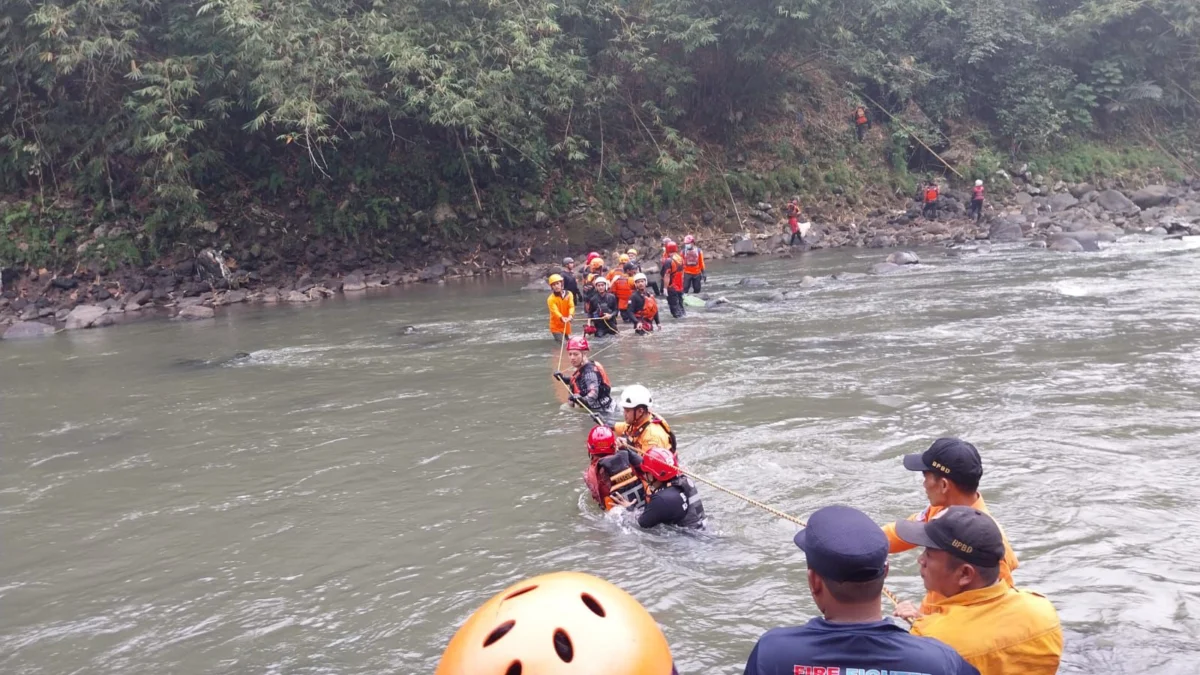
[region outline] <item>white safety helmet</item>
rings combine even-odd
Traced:
[[[632,409],[642,405],[648,408],[654,403],[650,391],[644,386],[639,384],[635,384],[624,388],[621,395],[620,404],[623,409]]]
[[[643,273],[638,273],[633,276],[633,280],[636,284],[637,281],[647,281],[647,276]]]
[[[977,179],[975,182],[976,187],[977,186],[981,186],[983,185],[983,181],[981,179]]]
[[[607,287],[609,283],[607,278],[600,276],[595,279],[593,283],[596,286],[603,286]]]

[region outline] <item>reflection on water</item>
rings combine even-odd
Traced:
[[[663,624],[682,673],[738,673],[755,638],[768,627],[801,622],[814,613],[790,525],[723,494],[703,491],[712,529],[702,536],[640,532],[626,515],[596,513],[581,494],[587,417],[561,408],[562,390],[549,376],[558,355],[545,331],[543,294],[517,292],[518,282],[450,284],[299,308],[241,308],[210,322],[129,325],[0,347],[0,520],[4,531],[0,573],[0,668],[6,673],[418,673],[431,671],[440,649],[467,612],[516,578],[564,568],[597,572],[638,596]],[[1022,559],[1016,581],[1053,599],[1067,631],[1063,673],[1196,672],[1200,569],[1188,543],[1200,539],[1197,476],[1200,288],[1194,242],[1126,241],[1097,254],[1063,256],[1016,248],[954,259],[923,251],[927,264],[897,276],[822,283],[792,301],[766,302],[771,290],[736,287],[751,272],[778,287],[797,285],[802,275],[864,270],[879,254],[839,252],[713,269],[711,289],[750,311],[699,311],[648,338],[625,337],[600,357],[616,384],[646,383],[681,439],[681,455],[694,471],[801,517],[831,502],[850,503],[885,521],[924,507],[919,477],[902,470],[898,457],[948,433],[973,440],[985,455],[983,492]],[[922,593],[913,552],[894,558],[890,587],[906,599]]]

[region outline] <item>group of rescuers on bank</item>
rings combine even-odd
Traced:
[[[973,444],[956,438],[939,438],[924,452],[903,457],[904,468],[921,472],[929,505],[909,518],[880,527],[868,515],[849,506],[835,505],[818,509],[793,540],[806,557],[808,588],[821,615],[800,626],[773,629],[761,636],[748,655],[743,675],[1051,675],[1058,670],[1064,640],[1055,607],[1041,595],[1013,587],[1012,573],[1019,563],[1003,531],[990,515],[978,488],[983,473],[981,456]],[[448,644],[434,675],[565,675],[600,672],[610,675],[677,675],[670,648],[657,623],[635,598],[604,580],[582,573],[560,572],[522,581],[499,593],[468,618]],[[627,400],[622,394],[626,423],[615,432],[598,426],[589,436],[588,488],[605,508],[640,506],[638,521],[643,528],[669,523],[687,527],[703,527],[703,510],[694,487],[679,472],[673,435],[663,420],[652,412],[649,393],[637,385]],[[921,603],[901,602],[893,614],[912,623],[908,630],[883,614],[884,583],[889,570],[888,556],[924,546],[917,562],[927,592]],[[628,462],[649,497],[643,501],[617,486]],[[655,506],[656,494],[671,493],[662,506]],[[608,466],[622,451],[627,455],[614,466]]]

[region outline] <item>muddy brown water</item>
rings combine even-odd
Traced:
[[[724,495],[701,488],[712,523],[704,536],[638,531],[626,517],[596,513],[581,494],[586,418],[565,410],[549,374],[557,359],[544,327],[544,294],[520,292],[515,280],[451,283],[297,308],[242,308],[201,323],[149,322],[0,346],[0,671],[10,674],[111,673],[429,673],[457,624],[484,599],[521,577],[564,568],[596,572],[636,594],[662,623],[682,673],[739,673],[755,638],[770,627],[801,622],[814,613],[791,525]],[[985,460],[984,495],[1022,558],[1016,581],[1051,597],[1066,627],[1065,673],[1193,673],[1200,670],[1200,508],[1200,408],[1200,242],[1131,241],[1091,254],[1064,256],[1016,248],[953,260],[924,250],[928,264],[898,276],[823,283],[796,301],[761,302],[770,291],[733,286],[743,276],[763,277],[775,288],[794,286],[802,275],[866,269],[881,253],[838,251],[756,263],[724,264],[710,273],[711,288],[747,311],[699,312],[648,339],[629,337],[600,357],[617,384],[646,383],[682,440],[681,454],[694,471],[802,517],[828,503],[851,503],[884,522],[924,507],[919,476],[903,471],[899,458],[940,435],[957,434],[978,444]],[[889,587],[906,599],[922,593],[914,552],[895,557]],[[243,350],[249,359],[219,362]]]

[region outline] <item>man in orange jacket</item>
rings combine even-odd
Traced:
[[[701,283],[705,276],[705,266],[703,252],[695,243],[695,237],[689,234],[684,237],[684,250],[683,254],[684,268],[683,292],[686,293],[690,290],[698,295],[701,291]]]
[[[977,489],[983,474],[982,462],[978,450],[972,444],[957,438],[938,438],[924,453],[905,456],[903,462],[906,469],[923,472],[923,484],[930,505],[923,510],[908,517],[908,521],[929,522],[938,517],[946,509],[953,506],[968,506],[987,513],[987,506]],[[1000,579],[1009,586],[1013,585],[1012,572],[1017,569],[1019,561],[1005,538],[1005,555],[1000,564]],[[882,526],[889,540],[890,552],[894,554],[916,548],[897,535],[897,522]],[[926,614],[941,597],[935,590],[929,590],[922,603],[920,610]]]
[[[568,291],[564,290],[564,281],[562,276],[558,274],[553,274],[548,279],[552,291],[547,300],[549,312],[549,328],[556,343],[561,343],[565,336],[569,336],[571,332],[571,321],[575,307],[573,295]]]
[[[635,320],[629,308],[630,301],[634,291],[634,283],[633,278],[636,268],[631,262],[626,262],[610,280],[611,292],[616,296],[618,303],[618,310],[623,322],[634,324]]]
[[[933,605],[933,613],[921,616],[910,602],[901,603],[894,613],[902,618],[915,619],[911,632],[915,635],[933,638],[950,646],[983,675],[1005,675],[1011,673],[1026,675],[1053,675],[1057,672],[1063,648],[1063,634],[1055,608],[1047,599],[1035,593],[1017,590],[1000,580],[1000,564],[1007,554],[1007,546],[999,526],[983,511],[965,506],[952,506],[930,522],[903,521],[897,524],[897,535],[908,543],[926,547],[919,559],[921,576],[927,589],[944,598]]]

